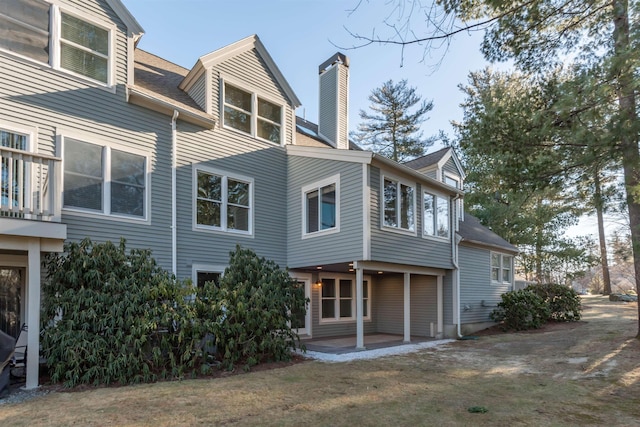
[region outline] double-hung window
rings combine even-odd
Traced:
[[[415,231],[415,190],[413,186],[403,183],[398,180],[387,177],[383,177],[383,226],[390,227],[410,231]]]
[[[460,177],[445,172],[444,179],[444,183],[454,188],[458,189],[462,189],[462,182]],[[462,220],[464,216],[464,207],[462,198],[458,198],[455,206],[457,218]]]
[[[136,218],[145,218],[147,209],[147,168],[148,158],[143,155],[122,150],[107,146],[99,145],[71,138],[65,138],[63,151],[64,165],[64,179],[63,206],[70,209]]]
[[[356,318],[356,298],[355,279],[344,276],[337,276],[333,277],[323,277],[321,280],[321,309],[320,311],[321,321],[331,321],[352,320]],[[369,318],[370,309],[369,298],[369,280],[363,280],[363,318]]]
[[[432,236],[444,238],[449,238],[449,221],[450,215],[448,198],[425,192],[423,194],[423,236]]]
[[[283,107],[260,96],[225,82],[224,89],[223,123],[225,127],[229,127],[255,137],[275,143],[280,144],[282,139],[282,121]]]
[[[491,255],[491,279],[493,283],[510,284],[512,283],[513,257],[509,255],[492,252]]]
[[[75,16],[62,12],[61,16],[60,49],[60,68],[107,84],[109,77],[109,31]]]
[[[247,234],[252,233],[252,196],[253,179],[229,174],[211,169],[195,169],[195,214],[196,228],[201,229],[235,232]]]
[[[57,5],[41,0],[1,0],[0,5],[0,48],[39,62],[49,64],[53,69],[61,70],[108,85],[113,85],[112,65],[113,61],[112,44],[113,27],[105,26],[76,14]]]
[[[329,178],[302,188],[303,202],[303,236],[330,232],[339,231],[339,175],[335,175]]]

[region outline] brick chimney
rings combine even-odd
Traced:
[[[343,54],[338,52],[319,66],[319,86],[320,86],[318,128],[319,134],[328,140],[335,148],[342,149],[349,149],[348,122],[348,101],[349,79],[349,59]]]

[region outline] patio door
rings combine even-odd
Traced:
[[[0,329],[15,338],[19,335],[21,327],[22,303],[22,299],[24,288],[25,269],[18,267],[4,267],[0,266]]]
[[[311,306],[310,302],[305,312],[300,311],[292,313],[292,329],[295,329],[299,335],[311,335]],[[299,286],[305,287],[305,298],[310,298],[311,294],[311,275],[296,274],[292,274],[292,277],[298,282]]]

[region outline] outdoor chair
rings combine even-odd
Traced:
[[[5,396],[8,392],[10,381],[10,364],[13,358],[16,340],[11,336],[0,330],[0,398]]]
[[[23,378],[26,374],[27,347],[28,337],[28,328],[26,324],[23,324],[18,337],[15,343],[15,349],[11,366],[11,376],[18,378]]]

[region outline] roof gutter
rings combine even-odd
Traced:
[[[396,162],[381,155],[372,152],[372,164],[375,162],[380,163],[386,166],[399,170],[417,180],[418,181],[426,182],[430,185],[437,188],[442,191],[456,196],[457,197],[464,195],[464,191],[453,187],[442,182],[436,180],[427,176],[422,173],[402,164]]]
[[[205,113],[198,114],[176,105],[159,99],[134,87],[126,85],[126,98],[127,102],[136,105],[171,116],[177,111],[180,115],[181,120],[209,129],[214,129],[216,122],[214,117]]]

